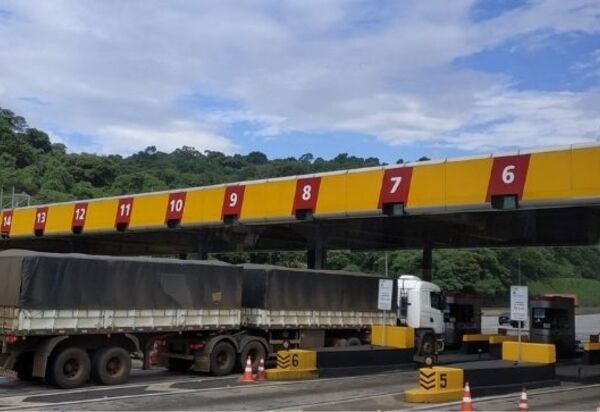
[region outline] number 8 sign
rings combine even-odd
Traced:
[[[530,154],[524,155],[499,157],[493,159],[492,169],[486,199],[489,202],[492,196],[501,195],[517,195],[520,200],[523,194],[525,182],[529,164]]]
[[[319,177],[314,177],[310,178],[303,178],[297,180],[292,213],[295,213],[299,210],[309,210],[314,211],[316,208],[320,186],[321,178]]]

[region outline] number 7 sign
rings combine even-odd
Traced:
[[[381,188],[378,207],[381,208],[386,204],[397,203],[401,203],[406,204],[407,202],[412,177],[413,167],[399,167],[397,168],[386,169],[385,171]]]

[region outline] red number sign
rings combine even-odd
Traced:
[[[73,212],[72,221],[72,229],[81,229],[84,227],[87,215],[88,202],[80,203],[75,204]]]
[[[182,218],[185,205],[186,196],[186,192],[179,192],[177,193],[170,193],[166,211],[165,222],[176,220],[176,221],[180,221]]]
[[[226,216],[240,216],[242,207],[245,189],[245,186],[230,186],[226,187],[222,211],[222,218]]]
[[[321,180],[321,177],[313,177],[309,178],[303,178],[297,180],[292,213],[295,213],[299,210],[310,210],[314,211],[316,208],[319,192]]]
[[[41,208],[37,208],[35,216],[34,225],[34,232],[38,233],[39,234],[43,234],[46,224],[48,217],[48,208],[46,207],[39,207]]]
[[[2,216],[2,220],[0,230],[1,234],[7,236],[10,234],[11,226],[12,226],[13,212],[12,210],[5,210]]]
[[[406,204],[408,197],[411,182],[413,167],[400,167],[398,168],[386,169],[384,175],[379,198],[379,209],[385,204],[394,203],[401,203]]]
[[[127,226],[130,222],[133,209],[133,205],[134,199],[131,197],[127,198],[123,198],[119,199],[116,215],[115,224],[117,226]]]
[[[529,164],[530,156],[528,153],[527,155],[509,156],[494,158],[486,200],[490,201],[492,196],[499,195],[517,195],[520,200],[523,192]]]

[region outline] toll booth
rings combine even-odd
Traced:
[[[477,295],[454,292],[446,292],[444,296],[445,300],[444,310],[445,332],[445,342],[448,347],[455,348],[461,346],[464,334],[481,334],[482,304],[482,298]]]
[[[575,356],[575,301],[572,297],[550,296],[538,296],[530,298],[530,338],[531,342],[555,344],[557,357],[562,358],[569,358]]]

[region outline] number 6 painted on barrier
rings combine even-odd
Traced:
[[[516,195],[520,200],[523,194],[529,166],[530,154],[522,154],[524,155],[504,156],[498,157],[493,159],[486,201],[491,201],[491,196],[512,195]]]
[[[508,165],[503,169],[502,174],[502,179],[503,183],[508,184],[512,184],[515,180],[515,172],[516,166],[514,165]]]

